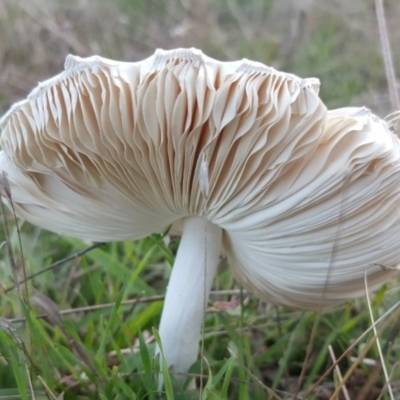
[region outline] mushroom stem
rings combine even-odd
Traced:
[[[222,229],[201,217],[188,217],[183,222],[183,233],[169,282],[159,329],[164,354],[166,361],[178,380],[183,380],[190,366],[197,358],[201,328],[213,279],[217,269],[221,247]],[[155,354],[159,353],[158,346]]]

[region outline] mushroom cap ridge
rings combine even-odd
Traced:
[[[318,80],[302,79],[247,60],[222,63],[207,57],[197,50],[179,50],[157,51],[154,56],[138,63],[122,63],[95,57],[85,59],[69,56],[63,73],[39,85],[25,101],[18,103],[0,120],[1,138],[0,168],[8,174],[16,215],[46,229],[74,236],[100,241],[137,239],[162,230],[188,216],[202,216],[222,228],[224,248],[237,279],[264,299],[300,308],[321,308],[363,294],[365,273],[372,289],[389,277],[400,260],[398,247],[400,180],[399,142],[384,122],[362,109],[327,110],[318,96]]]

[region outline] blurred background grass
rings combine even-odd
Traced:
[[[250,58],[303,77],[316,76],[322,81],[321,96],[330,108],[365,104],[381,117],[391,112],[373,2],[365,0],[291,0],[113,0],[0,0],[0,114],[4,113],[11,104],[25,97],[36,84],[61,71],[67,53],[86,57],[95,54],[118,60],[135,61],[150,56],[156,48],[197,47],[210,56],[223,60]],[[37,398],[58,398],[62,392],[65,399],[111,399],[156,398],[152,369],[146,362],[147,343],[153,326],[158,326],[162,301],[70,315],[61,323],[52,311],[51,299],[59,310],[95,305],[164,293],[176,242],[156,236],[136,243],[116,243],[101,247],[34,279],[28,286],[31,296],[44,295],[45,299],[38,308],[48,316],[47,321],[38,320],[30,314],[16,291],[0,292],[0,315],[4,318],[28,317],[28,324],[15,323],[15,333],[26,345],[26,353],[12,334],[11,326],[0,324],[0,398],[28,398],[29,390],[28,367]],[[177,398],[225,398],[236,399],[293,398],[298,391],[303,396],[332,363],[327,349],[330,344],[338,358],[371,324],[365,300],[349,303],[321,317],[313,313],[298,313],[264,304],[245,294],[214,298],[205,322],[205,356],[210,364],[210,370],[205,363],[202,371],[208,375],[207,391],[171,395]],[[28,274],[82,249],[89,244],[55,235],[25,224],[21,228],[22,247]],[[352,399],[367,400],[388,397],[376,347],[372,347],[366,354],[369,361],[360,363],[345,381]],[[397,395],[400,389],[398,322],[380,334],[386,359]],[[395,65],[400,66],[400,9],[398,0],[385,1],[389,34],[393,45]],[[400,298],[398,288],[389,285],[375,296],[373,311],[377,319]],[[331,373],[307,398],[329,399],[340,385],[338,378]],[[21,277],[22,259],[16,228],[11,217],[7,216],[10,232],[9,240],[15,253],[15,274]],[[339,364],[344,375],[355,364],[355,360],[372,341],[369,334]],[[0,282],[4,289],[11,285],[13,273],[3,245],[0,260]],[[238,289],[228,270],[223,265],[214,289]],[[124,355],[133,343],[137,352],[129,358]],[[200,373],[202,368],[198,362],[193,371]],[[4,222],[1,228],[2,238],[6,237]],[[316,320],[319,326],[312,335]]]
[[[110,58],[129,61],[139,60],[152,54],[155,48],[198,47],[210,56],[224,60],[231,60],[246,57],[303,76],[318,76],[322,82],[322,96],[329,107],[366,103],[377,112],[385,114],[389,111],[389,106],[373,1],[369,0],[332,0],[328,2],[313,0],[284,0],[280,1],[264,0],[146,0],[99,0],[95,2],[88,0],[1,0],[0,6],[0,106],[3,111],[16,100],[21,98],[40,81],[60,71],[63,67],[65,56],[70,53],[82,56],[97,54]],[[395,50],[400,40],[400,8],[397,0],[385,1],[389,32]],[[400,63],[400,52],[394,51],[396,65]]]

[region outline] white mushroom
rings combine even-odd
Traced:
[[[326,110],[318,95],[318,80],[301,79],[251,61],[219,62],[203,55],[199,50],[157,51],[155,55],[139,63],[122,63],[95,57],[85,59],[69,56],[63,73],[39,85],[26,100],[15,105],[0,121],[1,135],[0,169],[7,173],[15,209],[18,216],[46,229],[95,241],[129,240],[142,238],[171,226],[182,229],[182,238],[168,287],[160,328],[166,360],[175,372],[185,372],[197,357],[199,339],[205,307],[221,251],[226,254],[236,279],[265,300],[297,308],[320,309],[363,294],[365,274],[370,289],[375,289],[391,276],[400,260],[400,162],[399,141],[384,122],[363,109]]]

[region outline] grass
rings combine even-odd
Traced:
[[[318,76],[322,82],[321,95],[329,107],[366,104],[383,116],[391,111],[372,3],[360,0],[351,3],[310,1],[302,7],[289,1],[275,2],[264,0],[179,1],[99,0],[93,8],[86,0],[40,0],[30,1],[2,0],[0,8],[0,112],[25,95],[36,83],[61,70],[65,55],[72,52],[83,56],[97,53],[114,59],[137,60],[151,54],[156,47],[170,48],[194,46],[219,59],[251,58],[303,76]],[[158,361],[153,358],[163,299],[177,245],[176,241],[158,235],[136,242],[101,244],[84,253],[92,244],[42,231],[26,223],[20,225],[20,235],[11,214],[7,214],[0,230],[2,240],[0,269],[0,399],[157,399]],[[202,358],[190,370],[200,389],[175,391],[168,374],[163,378],[166,383],[163,399],[293,399],[345,399],[344,385],[351,400],[390,399],[366,299],[350,302],[324,314],[293,311],[263,303],[237,286],[223,261],[205,319]],[[382,319],[376,328],[395,398],[400,398],[399,290],[397,282],[391,282],[373,296],[371,308],[375,320]],[[400,37],[396,25],[400,12],[394,0],[387,2],[388,27],[394,44]],[[64,261],[11,290],[13,282],[66,258]],[[394,53],[394,62],[399,64],[400,53]],[[333,357],[338,360],[335,373]]]
[[[2,318],[0,325],[0,361],[3,367],[0,374],[0,398],[15,395],[28,399],[30,376],[38,399],[48,390],[47,398],[55,398],[63,391],[65,399],[112,399],[157,398],[157,362],[152,357],[157,334],[153,327],[158,325],[162,302],[157,294],[164,292],[167,272],[170,268],[165,256],[174,252],[175,243],[166,246],[162,238],[156,236],[139,242],[102,245],[31,280],[25,290],[30,293],[30,310],[14,289],[2,297]],[[236,398],[245,399],[288,398],[289,393],[305,393],[332,366],[329,345],[337,358],[344,354],[339,366],[343,376],[351,368],[357,367],[345,382],[350,394],[362,390],[380,363],[372,332],[363,335],[371,325],[365,300],[351,302],[327,314],[300,313],[263,304],[246,293],[236,289],[228,271],[222,271],[214,286],[221,291],[213,295],[205,321],[204,336],[203,369],[198,361],[191,371],[197,376],[204,375],[202,398]],[[37,229],[25,224],[20,229],[28,274],[54,261],[53,254],[71,255],[88,246],[80,241],[42,232],[39,237]],[[397,309],[384,318],[385,329],[379,333],[385,359],[394,383],[400,379],[396,366],[400,351],[396,342],[399,313]],[[376,319],[387,311],[399,298],[398,291],[392,287],[383,289],[375,295],[372,308]],[[318,389],[332,393],[339,384],[330,371]],[[381,371],[371,385],[375,393],[379,393],[384,384]],[[171,398],[199,398],[199,392],[170,393]],[[11,239],[17,235],[15,225],[10,232]],[[23,316],[24,320],[12,322],[15,315]],[[34,237],[38,238],[37,244],[28,244]],[[346,353],[347,349],[360,337],[359,341]],[[16,247],[14,256],[17,262],[19,252]],[[60,310],[72,311],[62,316]],[[102,303],[108,307],[96,309]]]

